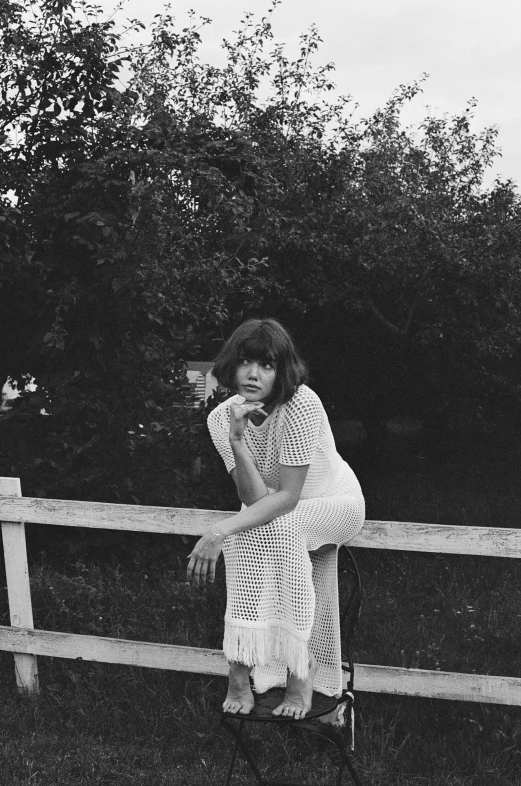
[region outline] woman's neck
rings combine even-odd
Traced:
[[[277,403],[273,402],[263,404],[263,409],[266,414],[265,415],[260,412],[251,412],[248,417],[252,421],[254,425],[258,426],[262,424],[275,408],[276,404]]]

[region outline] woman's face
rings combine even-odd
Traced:
[[[266,401],[271,397],[276,377],[276,369],[275,362],[271,362],[253,359],[254,358],[241,357],[237,368],[236,379],[237,392],[249,402]]]

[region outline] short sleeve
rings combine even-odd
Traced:
[[[207,423],[212,440],[224,463],[229,474],[235,467],[235,460],[229,440],[229,411],[224,408],[225,402],[212,411],[208,416]]]
[[[286,405],[284,416],[284,428],[279,460],[281,464],[289,466],[300,466],[310,464],[315,454],[324,421],[324,411],[320,400],[316,394],[305,386],[301,386],[290,401]]]

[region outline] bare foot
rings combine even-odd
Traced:
[[[249,676],[251,668],[241,663],[233,662],[229,662],[229,683],[227,696],[223,704],[223,711],[234,714],[249,714],[253,708],[254,704],[254,698],[250,687]]]
[[[331,712],[325,715],[318,717],[317,721],[322,723],[339,727],[344,727],[346,722],[344,717],[345,709],[345,705],[340,705]]]
[[[292,674],[288,674],[286,690],[285,696],[283,702],[273,710],[273,715],[293,718],[296,720],[303,719],[311,707],[312,701],[313,683],[317,668],[317,663],[313,655],[310,655],[309,667],[309,671],[307,679],[300,679]]]

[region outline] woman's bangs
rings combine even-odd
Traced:
[[[239,348],[239,357],[244,357],[260,361],[264,363],[269,362],[275,362],[278,354],[275,349],[274,344],[270,336],[264,335],[256,335],[254,334],[246,339],[241,344]]]

